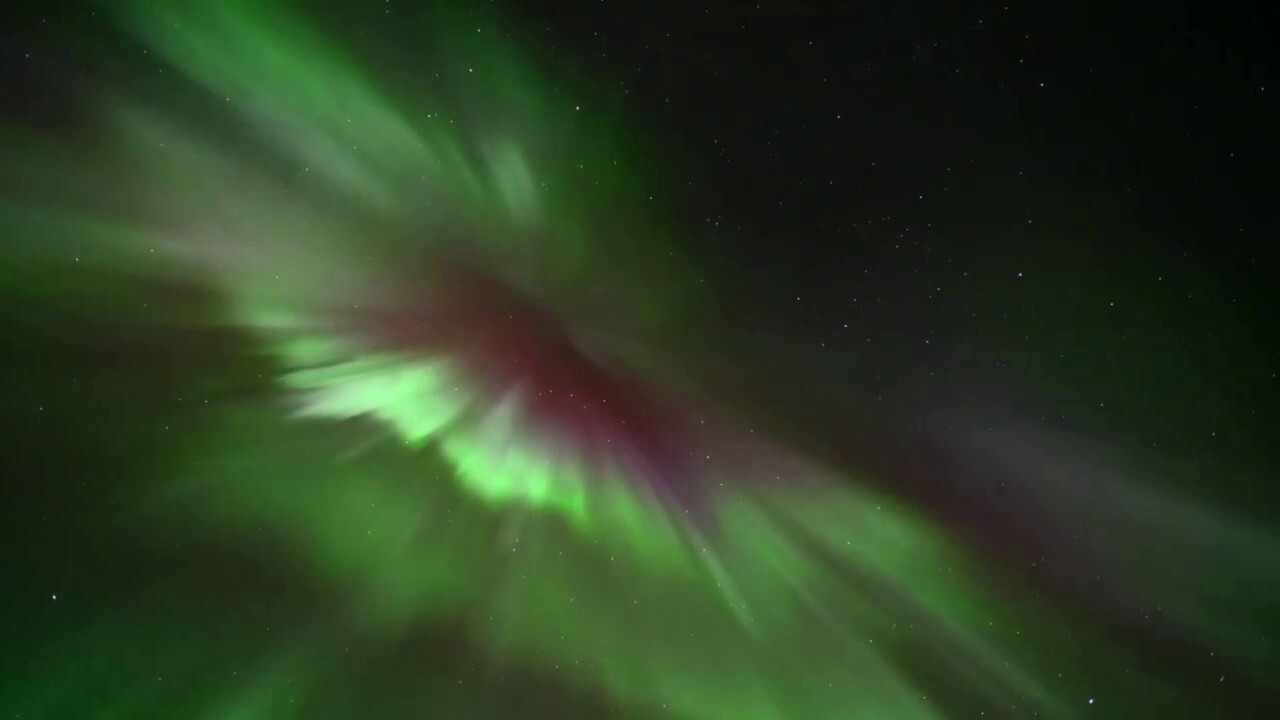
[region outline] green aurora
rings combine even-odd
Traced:
[[[1089,716],[1095,677],[1121,677],[1136,690],[1106,703],[1175,703],[1178,689],[1129,669],[1124,648],[1069,609],[985,568],[959,537],[862,480],[755,432],[742,411],[718,401],[705,376],[716,360],[714,323],[698,314],[716,293],[661,219],[661,198],[621,120],[590,105],[589,80],[549,81],[504,25],[477,12],[436,12],[422,28],[415,69],[401,78],[379,70],[379,50],[280,4],[232,1],[104,4],[133,40],[100,52],[122,72],[142,60],[165,71],[126,87],[96,87],[79,147],[8,129],[10,197],[3,220],[20,242],[24,273],[6,272],[7,292],[98,327],[112,324],[138,353],[173,359],[167,382],[202,413],[173,441],[158,441],[163,421],[134,432],[146,409],[121,388],[121,426],[102,431],[101,446],[151,447],[152,461],[108,522],[151,553],[240,544],[260,561],[242,569],[207,567],[209,585],[246,582],[270,599],[251,613],[217,597],[187,607],[160,596],[23,643],[40,646],[39,660],[0,681],[2,704],[17,717],[175,718],[498,717],[485,677],[545,677],[574,696],[623,717],[698,720],[897,720],[976,716],[984,708],[1016,706],[1045,719]],[[601,383],[658,408],[659,430],[635,430],[629,410],[548,405],[542,393],[574,391],[576,377],[527,369],[548,340],[537,327],[513,347],[475,329],[502,313],[475,310],[453,264],[458,258],[560,325],[570,349],[611,368]],[[428,674],[429,635],[447,627],[461,668]],[[142,362],[105,371],[125,389],[148,383]],[[429,327],[423,338],[403,339],[402,322]],[[193,551],[184,578],[203,573]]]

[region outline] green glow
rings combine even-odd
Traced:
[[[454,628],[494,672],[539,672],[641,716],[705,720],[926,720],[947,716],[926,688],[940,684],[985,708],[1016,704],[1049,719],[1083,716],[1086,687],[1062,676],[1062,653],[1087,646],[1101,673],[1127,674],[1122,649],[1042,599],[991,585],[955,539],[913,511],[845,476],[753,439],[759,458],[734,457],[689,471],[690,481],[715,491],[695,513],[660,494],[624,451],[592,457],[580,440],[529,419],[530,388],[486,385],[460,352],[390,350],[358,336],[337,319],[403,305],[418,270],[445,252],[465,251],[611,349],[658,386],[678,387],[683,368],[662,359],[694,353],[715,328],[699,321],[700,279],[649,209],[652,191],[609,122],[587,122],[494,21],[449,13],[422,37],[440,66],[421,73],[421,87],[388,89],[325,29],[275,2],[235,1],[110,4],[122,24],[201,94],[197,100],[161,102],[161,90],[103,94],[111,150],[64,154],[4,216],[38,273],[5,273],[8,287],[86,313],[179,329],[229,329],[272,369],[275,396],[220,404],[200,426],[163,442],[147,435],[162,468],[131,521],[150,542],[244,542],[297,574],[316,618],[281,618],[274,634],[178,613],[103,619],[92,636],[64,639],[51,661],[22,679],[12,706],[32,716],[212,718],[358,717],[370,682],[348,647],[376,658],[411,645],[426,622]],[[388,673],[411,705],[396,716],[485,717],[482,692],[448,703],[454,681],[423,680],[412,665]],[[134,277],[205,290],[207,305],[156,302],[128,289]],[[56,181],[74,167],[75,185],[113,189],[111,201],[90,203]],[[204,679],[174,690],[150,680],[166,672]],[[35,145],[13,167],[32,166],[44,150]],[[1133,672],[1155,700],[1168,690]],[[917,663],[905,649],[923,647],[938,655]],[[793,468],[784,479],[764,469],[769,461]],[[192,369],[183,379],[198,387],[210,379]],[[154,653],[133,652],[140,637]]]

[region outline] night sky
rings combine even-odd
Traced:
[[[1280,347],[1274,325],[1280,110],[1273,12],[1203,3],[953,3],[289,2],[125,1],[7,8],[0,22],[0,395],[6,428],[0,716],[27,718],[616,718],[630,720],[927,720],[945,718],[1272,718],[1280,699]]]

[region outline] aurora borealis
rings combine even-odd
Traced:
[[[668,718],[681,720],[1236,717],[1276,689],[1273,671],[1280,592],[1280,537],[1253,489],[1267,462],[1229,469],[1187,443],[1140,443],[1102,422],[1067,430],[1044,418],[1103,412],[1027,345],[1003,324],[984,327],[977,342],[932,333],[873,343],[869,330],[831,365],[786,312],[757,313],[770,282],[736,241],[713,245],[682,214],[678,164],[618,93],[625,83],[541,38],[527,15],[445,2],[393,10],[336,3],[133,1],[67,10],[67,55],[48,69],[51,99],[13,110],[2,125],[5,253],[0,269],[10,344],[4,379],[16,443],[12,584],[0,710],[22,718]],[[1080,276],[1051,247],[1038,256],[1050,305],[1009,298],[992,282],[947,309],[954,317],[1033,314],[1048,337]],[[887,390],[875,382],[941,344],[953,348],[954,368],[993,352],[1000,388],[978,374]],[[1145,366],[1159,339],[1130,354],[1072,355],[1071,373],[1121,366],[1134,389],[1185,366],[1208,387],[1194,347]],[[1128,402],[1144,429],[1178,423],[1156,400]],[[1062,331],[1042,352],[1064,356],[1073,333]]]

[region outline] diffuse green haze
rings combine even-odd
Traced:
[[[1049,717],[1074,717],[1086,690],[1056,676],[1060,653],[1080,646],[1106,659],[1109,645],[1034,598],[995,596],[954,541],[910,510],[833,472],[723,427],[735,452],[652,472],[638,449],[600,449],[601,440],[544,426],[530,407],[541,392],[514,374],[497,381],[474,368],[475,354],[445,342],[390,347],[366,327],[438,296],[428,269],[438,257],[464,254],[562,316],[564,325],[607,346],[692,348],[710,329],[697,324],[696,273],[678,263],[670,234],[644,216],[649,190],[628,184],[627,152],[532,74],[498,24],[459,15],[423,29],[423,43],[441,42],[449,62],[421,73],[422,86],[395,100],[318,26],[280,4],[244,1],[113,4],[124,26],[205,94],[174,106],[142,89],[101,95],[116,147],[80,160],[113,199],[91,205],[41,189],[45,210],[6,217],[24,238],[58,235],[58,246],[32,250],[51,267],[39,281],[12,276],[13,288],[33,293],[61,272],[70,292],[82,292],[86,273],[129,308],[98,304],[90,291],[60,301],[91,312],[240,330],[275,368],[278,398],[221,405],[199,431],[163,453],[162,482],[144,507],[166,507],[155,537],[196,535],[232,544],[253,535],[321,597],[315,621],[242,641],[254,662],[239,664],[236,639],[210,638],[201,619],[128,617],[64,644],[67,658],[25,680],[15,706],[37,716],[342,717],[369,676],[344,669],[351,637],[394,645],[412,641],[426,622],[453,623],[490,668],[522,668],[548,674],[639,715],[697,720],[944,718],[940,703],[961,699],[976,708],[1017,704]],[[123,287],[129,276],[206,287],[219,301],[213,312],[150,306]],[[141,625],[177,674],[222,677],[173,694],[151,680],[152,665],[121,650],[138,639]],[[407,706],[381,712],[406,717],[492,717],[478,708],[445,706],[446,689],[423,683]],[[624,358],[674,405],[689,396],[655,354]],[[654,480],[686,482],[701,492],[695,507],[674,500]]]

